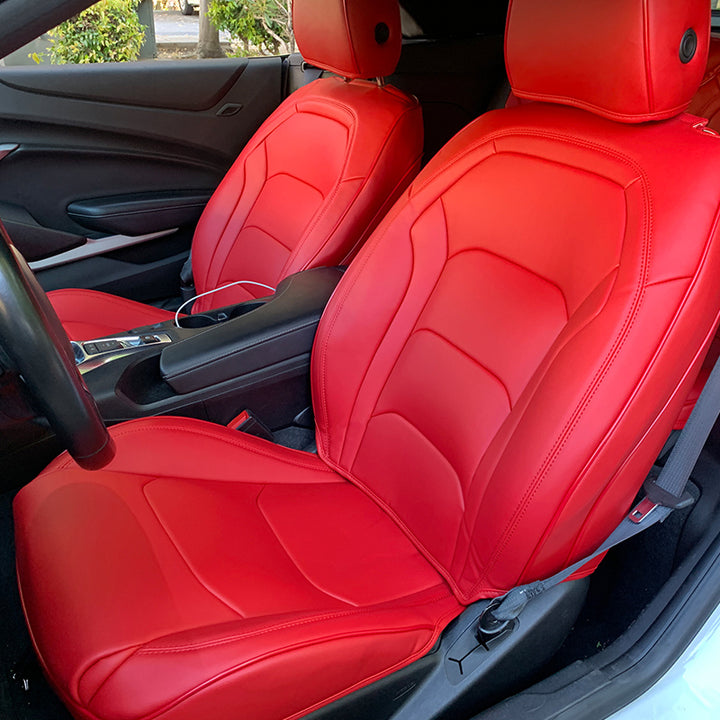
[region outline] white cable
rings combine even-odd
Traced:
[[[238,281],[235,281],[191,297],[180,305],[175,314],[175,326],[180,329],[179,316],[182,309],[190,303],[200,298],[214,293],[236,285],[245,284],[257,286],[267,289],[275,293],[276,288],[270,286],[262,283],[246,280],[242,280]],[[202,314],[198,314],[199,317]]]

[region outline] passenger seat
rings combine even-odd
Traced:
[[[395,71],[402,47],[398,0],[367,0],[361,3],[344,0],[296,0],[293,4],[294,29],[298,46],[308,63],[336,74],[310,83],[290,95],[256,132],[216,190],[198,223],[192,246],[192,271],[197,294],[213,291],[237,280],[248,280],[274,287],[286,276],[310,267],[346,263],[418,172],[423,151],[423,122],[418,100],[379,80]],[[171,319],[172,312],[105,293],[84,289],[62,289],[48,295],[71,340],[88,340]],[[233,285],[196,300],[192,311],[196,313],[266,295],[269,290],[251,285]]]

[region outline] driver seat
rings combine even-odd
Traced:
[[[557,571],[594,550],[628,511],[692,384],[718,320],[720,142],[682,114],[702,78],[709,33],[708,0],[611,3],[599,23],[595,7],[572,0],[512,0],[509,12],[505,58],[514,94],[534,102],[486,114],[454,138],[430,163],[378,228],[340,283],[319,324],[310,368],[319,454],[298,452],[198,420],[164,417],[131,421],[111,428],[118,454],[102,471],[84,471],[63,454],[17,495],[14,506],[19,584],[30,633],[47,675],[75,717],[85,720],[295,719],[421,658],[464,606]]]

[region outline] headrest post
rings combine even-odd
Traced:
[[[386,81],[384,77],[376,77],[376,81],[379,88],[383,88],[386,84]]]

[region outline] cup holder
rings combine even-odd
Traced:
[[[246,314],[265,304],[265,300],[258,301],[246,301],[230,308],[226,308],[219,310],[213,310],[206,313],[199,313],[195,315],[189,315],[178,318],[179,327],[187,329],[196,329],[209,327]]]
[[[233,307],[227,315],[228,319],[239,317],[252,311],[266,304],[266,300],[260,300],[258,301],[247,301]]]
[[[197,315],[190,315],[178,318],[178,323],[181,328],[190,329],[197,329],[211,326],[218,323],[218,319],[208,315],[199,314]]]

